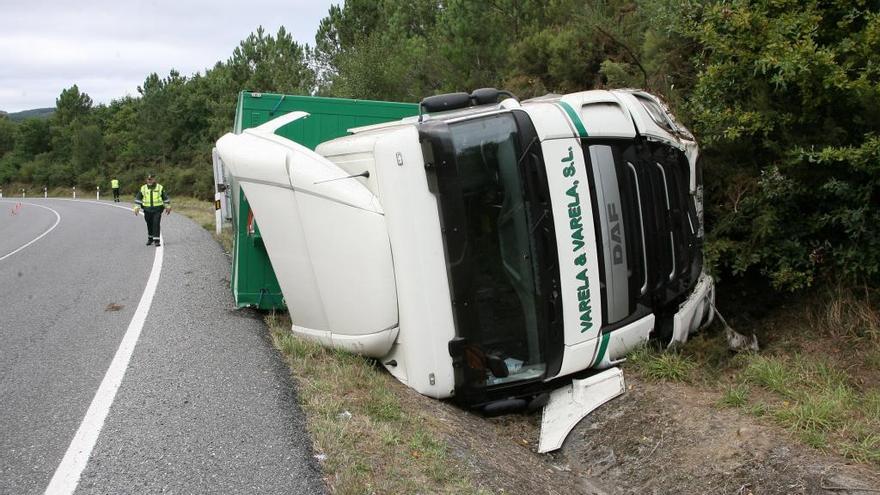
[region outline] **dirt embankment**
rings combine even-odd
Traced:
[[[865,493],[858,490],[841,490],[845,488],[880,489],[880,473],[875,469],[853,464],[840,457],[826,455],[802,445],[777,427],[760,424],[753,418],[731,409],[718,409],[715,395],[681,384],[643,382],[630,378],[627,393],[589,416],[573,431],[558,457],[585,475],[597,478],[609,493],[827,494],[832,493]]]
[[[541,414],[487,419],[463,411],[449,404],[424,398],[401,386],[399,390],[411,407],[421,408],[453,447],[453,457],[475,473],[478,486],[491,493],[529,494],[680,494],[851,494],[880,493],[880,471],[870,466],[854,464],[840,457],[824,454],[802,445],[780,428],[766,424],[737,410],[717,408],[715,395],[685,384],[645,382],[629,374],[627,378],[627,393],[596,410],[575,428],[559,451],[546,455],[536,454]]]

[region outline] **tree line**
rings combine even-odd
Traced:
[[[415,102],[431,94],[487,87],[505,88],[522,98],[600,88],[637,87],[660,95],[696,136],[702,146],[709,263],[730,275],[756,274],[777,289],[796,290],[831,280],[876,287],[880,278],[880,4],[874,0],[347,0],[343,6],[332,6],[320,23],[314,45],[300,44],[282,27],[274,36],[260,28],[239,43],[229,58],[201,74],[148,75],[136,95],[98,106],[75,85],[58,95],[55,114],[48,120],[32,119],[16,124],[0,117],[0,183],[58,186],[103,184],[116,175],[132,191],[146,169],[158,171],[171,191],[208,198],[212,191],[210,152],[215,139],[231,129],[237,93],[243,90]]]

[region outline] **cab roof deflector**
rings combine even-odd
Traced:
[[[261,125],[244,131],[250,133],[274,135],[277,130],[286,125],[300,119],[308,117],[311,114],[301,111],[294,111],[275,118]]]

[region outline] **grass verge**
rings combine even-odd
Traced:
[[[275,346],[281,351],[294,373],[298,386],[300,402],[306,414],[309,429],[314,441],[314,449],[322,467],[329,489],[336,494],[389,493],[483,493],[463,475],[464,469],[451,457],[446,442],[433,432],[432,419],[403,408],[394,390],[398,384],[371,360],[344,352],[325,348],[313,342],[298,338],[290,332],[290,320],[286,314],[270,314],[265,318]]]
[[[172,200],[173,211],[188,217],[200,225],[205,229],[213,232],[215,229],[215,216],[213,202],[201,200],[189,197],[174,197]]]
[[[633,367],[642,375],[650,379],[680,382],[687,382],[695,366],[693,360],[675,351],[664,352],[651,346],[644,346],[629,354],[628,359],[628,364]]]
[[[173,211],[188,217],[210,232],[221,245],[226,253],[232,253],[233,244],[232,227],[226,224],[219,235],[215,233],[215,210],[213,202],[189,197],[176,197],[172,199]]]

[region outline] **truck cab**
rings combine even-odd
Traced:
[[[426,98],[421,116],[350,130],[351,135],[327,141],[312,152],[274,133],[279,126],[307,115],[287,116],[261,127],[222,137],[217,147],[222,160],[247,194],[292,316],[294,334],[377,358],[397,378],[423,394],[438,398],[454,397],[462,405],[476,407],[540,394],[552,380],[592,368],[609,368],[651,337],[673,346],[712,319],[713,281],[703,270],[702,190],[698,148],[691,134],[673,118],[659,99],[636,90],[592,91],[520,101],[492,89]]]

